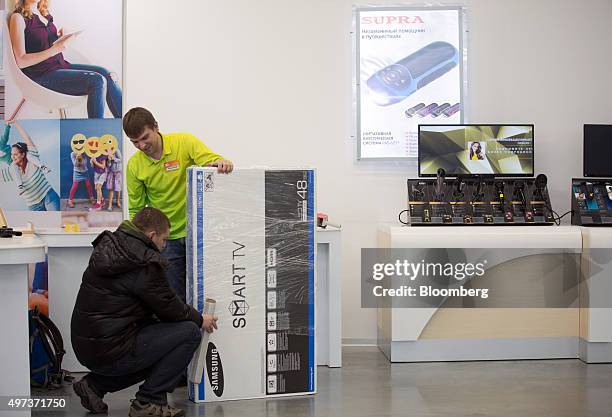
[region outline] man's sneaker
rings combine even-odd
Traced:
[[[107,404],[103,402],[101,397],[95,392],[89,384],[85,377],[79,381],[73,384],[73,389],[76,394],[80,397],[82,406],[89,410],[91,413],[98,414],[105,414],[108,412],[108,408]]]
[[[162,416],[165,417],[181,417],[185,416],[185,414],[184,410],[174,407],[170,405],[164,405],[166,406],[162,406]]]
[[[185,416],[184,410],[179,409],[169,405],[161,405],[150,403],[144,403],[144,404],[137,400],[132,400],[129,412],[129,417],[150,417],[154,416],[159,417],[180,417]]]

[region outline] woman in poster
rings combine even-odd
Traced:
[[[105,100],[112,115],[116,118],[122,117],[122,92],[115,79],[115,75],[105,68],[93,65],[77,64],[70,63],[65,60],[62,53],[70,40],[75,34],[64,35],[63,29],[59,29],[55,26],[53,17],[48,10],[48,0],[17,0],[14,11],[10,19],[10,32],[12,48],[17,64],[28,77],[44,87],[60,93],[77,96],[88,95],[87,110],[89,118],[104,118]]]
[[[11,147],[11,165],[0,168],[0,181],[7,182],[12,181],[16,182],[20,194],[25,200],[30,211],[60,211],[60,200],[58,195],[49,183],[44,173],[37,148],[25,130],[15,121],[7,121],[7,124],[13,124],[20,134],[24,141],[15,143]]]
[[[482,151],[482,147],[480,143],[476,141],[471,143],[470,148],[470,160],[484,160],[484,152]]]

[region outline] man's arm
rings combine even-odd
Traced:
[[[146,205],[146,189],[143,183],[138,179],[133,171],[134,167],[128,161],[126,176],[126,182],[128,195],[129,217],[131,220],[136,213]]]
[[[146,272],[137,272],[138,276],[134,283],[134,294],[144,302],[147,306],[161,321],[172,322],[189,320],[194,322],[200,327],[202,327],[203,321],[203,317],[197,310],[181,301],[169,284],[167,279],[160,266],[151,266],[146,269]]]
[[[189,139],[189,146],[190,156],[196,165],[205,166],[217,166],[219,173],[230,173],[233,169],[233,163],[230,161],[215,153],[206,145],[196,137],[192,135],[188,135]]]

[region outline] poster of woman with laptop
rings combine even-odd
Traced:
[[[4,46],[9,54],[4,65],[6,81],[7,108],[14,107],[23,97],[27,101],[20,117],[27,119],[36,118],[122,118],[122,2],[118,0],[90,0],[86,2],[77,0],[8,0],[5,20],[9,32],[4,37]]]

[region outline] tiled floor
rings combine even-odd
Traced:
[[[278,399],[233,401],[196,405],[187,400],[185,388],[177,389],[171,396],[171,403],[186,410],[188,416],[238,417],[287,416],[295,417],[316,416],[379,417],[388,416],[449,417],[479,416],[486,417],[612,417],[612,364],[587,365],[577,360],[469,362],[404,364],[390,364],[376,348],[353,347],[344,349],[343,368],[318,367],[318,395]],[[133,388],[106,396],[110,416],[127,416],[129,403],[137,388]],[[70,409],[64,414],[33,412],[33,416],[84,416],[89,415],[68,386],[63,392],[71,397]],[[53,395],[63,395],[56,390]]]

